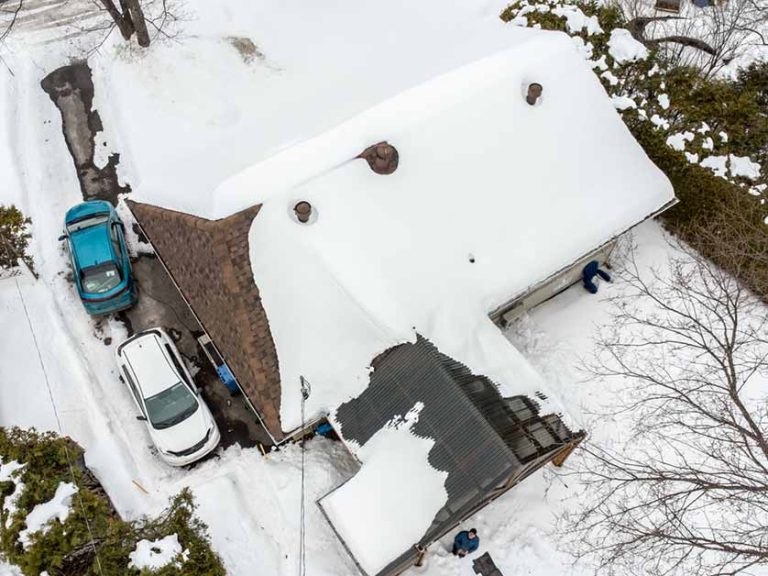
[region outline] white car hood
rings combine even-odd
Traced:
[[[197,410],[190,417],[175,425],[164,429],[159,429],[149,426],[150,433],[157,447],[163,451],[181,452],[190,448],[204,439],[208,430],[215,426],[209,411],[203,402],[199,402]]]

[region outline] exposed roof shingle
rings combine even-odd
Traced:
[[[214,221],[129,200],[128,205],[187,301],[212,339],[252,403],[260,413],[265,425],[277,441],[283,437],[280,419],[281,390],[277,356],[268,321],[251,268],[248,234],[253,220],[259,212],[260,204],[223,219]]]

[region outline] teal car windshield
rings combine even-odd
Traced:
[[[170,388],[145,400],[149,420],[155,429],[164,429],[184,421],[198,409],[198,401],[185,384],[179,382]]]
[[[83,289],[86,293],[95,294],[103,294],[117,287],[121,281],[120,275],[116,266],[113,262],[107,262],[105,263],[89,267],[82,270],[81,279]]]
[[[91,215],[79,220],[72,222],[67,225],[67,232],[71,234],[78,231],[92,226],[106,223],[109,219],[109,214],[94,214],[96,215]]]

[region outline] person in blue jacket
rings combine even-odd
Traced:
[[[463,557],[470,553],[474,552],[479,547],[479,537],[475,528],[472,528],[468,531],[462,531],[457,534],[454,540],[452,551],[452,554],[461,557]]]
[[[584,288],[588,291],[593,294],[597,293],[598,289],[594,281],[595,276],[598,276],[607,282],[611,282],[611,278],[609,274],[599,268],[599,264],[597,260],[591,260],[584,268],[582,274]]]

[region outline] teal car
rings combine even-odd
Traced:
[[[74,280],[81,300],[87,312],[92,315],[102,315],[116,312],[132,307],[137,301],[137,290],[124,237],[124,225],[110,203],[103,201],[90,201],[76,205],[67,211],[64,224],[64,234],[58,239],[67,241],[74,273]]]

